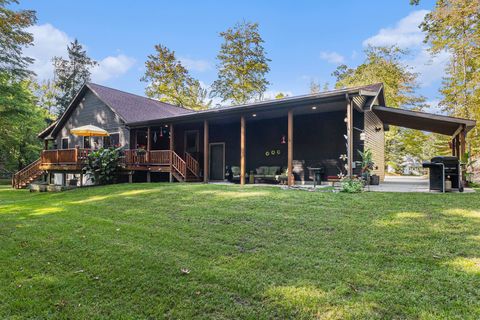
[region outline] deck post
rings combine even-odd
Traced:
[[[170,124],[169,129],[169,145],[170,153],[169,157],[170,157],[169,161],[170,163],[169,182],[173,182],[173,178],[172,171],[173,170],[172,165],[173,154],[172,153],[174,150],[174,128],[173,124]]]
[[[450,143],[451,147],[451,155],[454,156],[455,156],[455,149],[456,151],[455,142],[455,137],[452,137],[452,139]]]
[[[459,155],[460,160],[466,160],[464,159],[463,159],[465,155],[466,151],[466,131],[464,127],[460,133],[459,132],[460,146],[460,157]]]
[[[353,104],[351,99],[348,99],[347,104],[347,167],[348,165],[347,173],[349,178],[352,178],[353,174],[353,142],[354,144],[353,137]]]
[[[246,166],[245,155],[245,145],[246,141],[245,136],[245,116],[242,115],[240,119],[240,127],[241,131],[240,136],[240,184],[243,186],[245,183],[245,173],[246,169],[245,164]]]
[[[83,187],[83,173],[80,173],[80,187]]]
[[[151,172],[149,171],[147,171],[147,177],[146,175],[147,183],[149,183],[151,182]]]
[[[66,186],[67,184],[67,175],[66,173],[62,173],[62,186]]]
[[[130,171],[128,175],[129,177],[129,183],[133,183],[133,175],[131,171]]]
[[[148,163],[150,162],[150,158],[151,142],[151,126],[147,127],[147,147],[146,158],[146,162]]]
[[[460,135],[462,134],[458,134],[455,138],[456,157],[460,160],[461,156],[462,156],[460,152]]]
[[[44,141],[44,150],[48,150],[48,141],[46,138]]]
[[[205,120],[204,123],[204,183],[208,183],[209,179],[209,124],[207,120]]]
[[[293,164],[293,111],[289,109],[287,119],[288,117],[288,131],[287,146],[288,150],[287,175],[287,182],[288,186],[290,186],[294,185]]]

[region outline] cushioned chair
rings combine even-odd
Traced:
[[[233,166],[230,168],[231,172],[231,181],[234,182],[239,182],[240,180],[240,167],[238,166]],[[248,179],[248,173],[246,173],[245,176],[246,179]]]
[[[257,182],[261,181],[264,182],[274,182],[279,181],[276,179],[280,172],[281,167],[279,166],[261,166],[256,169],[255,180]]]

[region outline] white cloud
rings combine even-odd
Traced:
[[[450,57],[447,52],[441,52],[435,56],[431,56],[427,45],[423,43],[425,35],[419,27],[425,16],[430,11],[426,10],[420,10],[412,12],[407,16],[398,21],[394,27],[387,28],[383,28],[375,35],[363,41],[363,46],[390,46],[395,45],[403,49],[407,49],[410,54],[403,62],[408,66],[412,67],[412,71],[419,74],[418,80],[421,87],[427,87],[440,80],[444,74],[445,67],[448,62]]]
[[[67,47],[73,39],[72,37],[48,23],[45,24],[32,26],[27,29],[34,37],[34,45],[24,49],[25,55],[36,59],[30,68],[37,74],[37,77],[41,80],[53,78],[53,70],[52,59],[57,56],[66,58],[67,54]],[[135,59],[122,54],[115,56],[107,56],[99,61],[99,65],[92,70],[92,80],[102,82],[119,76],[127,72],[135,63]]]
[[[49,23],[41,25],[35,25],[28,28],[26,30],[34,35],[34,46],[31,46],[24,49],[25,55],[34,58],[35,60],[31,67],[31,68],[37,75],[39,79],[45,79],[53,77],[53,68],[52,61],[53,57],[58,56],[64,57],[67,55],[66,48],[69,43],[73,40],[64,32],[55,28]]]
[[[401,48],[407,48],[411,46],[417,46],[421,44],[424,38],[424,35],[419,27],[425,16],[430,11],[426,10],[419,10],[411,13],[407,16],[403,18],[392,28],[383,28],[375,35],[362,42],[364,46],[372,45],[373,46],[388,46],[395,45]]]
[[[209,70],[212,69],[212,64],[208,61],[207,60],[184,58],[186,57],[180,57],[179,59],[183,65],[184,66],[189,70],[193,71],[204,72]]]
[[[122,54],[115,56],[109,56],[99,61],[99,64],[92,69],[92,81],[99,82],[103,82],[113,78],[117,78],[127,72],[135,63],[135,59]]]
[[[321,59],[333,64],[337,64],[344,63],[345,61],[345,57],[336,52],[332,51],[333,52],[324,51],[320,53],[320,57]]]

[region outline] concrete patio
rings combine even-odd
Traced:
[[[440,193],[437,191],[430,191],[428,177],[424,176],[386,176],[384,182],[377,186],[368,186],[369,191],[380,192],[423,192]],[[470,192],[474,192],[474,190],[470,188],[465,188],[464,191],[465,193]],[[457,190],[452,192],[458,192]]]

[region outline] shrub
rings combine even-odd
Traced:
[[[357,193],[362,192],[364,187],[364,183],[361,179],[355,178],[346,178],[342,180],[341,185],[341,192],[352,193]]]
[[[108,184],[114,182],[118,172],[119,168],[119,163],[121,152],[121,148],[101,148],[98,150],[92,151],[88,156],[87,163],[83,170],[89,177],[92,182],[96,184]]]

